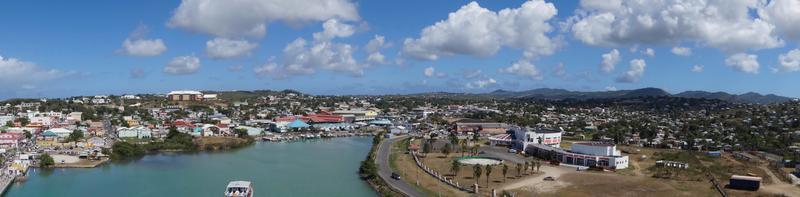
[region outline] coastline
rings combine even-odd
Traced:
[[[109,162],[111,160],[108,158],[103,158],[99,160],[94,160],[82,161],[74,163],[58,163],[54,164],[52,168],[94,168],[101,165]]]
[[[373,137],[373,142],[369,152],[366,159],[364,160],[359,168],[359,175],[362,180],[366,181],[373,190],[381,196],[406,196],[405,194],[397,190],[389,185],[382,177],[378,175],[378,171],[377,162],[375,159],[379,148],[381,144],[384,141],[383,136],[384,132],[380,132]]]

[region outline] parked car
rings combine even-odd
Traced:
[[[517,153],[517,150],[515,149],[509,149],[508,152],[511,153]]]
[[[399,174],[393,172],[391,175],[391,178],[398,180],[400,180],[400,178],[401,178]]]
[[[548,176],[543,179],[545,181],[555,181],[555,180],[552,176]]]

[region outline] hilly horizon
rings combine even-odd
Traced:
[[[564,89],[552,88],[542,88],[520,91],[514,91],[499,89],[485,93],[463,93],[435,92],[412,94],[408,95],[423,95],[430,96],[439,95],[443,96],[448,94],[455,95],[467,95],[502,98],[531,98],[548,100],[580,99],[578,100],[595,99],[628,98],[647,97],[660,97],[665,96],[686,98],[713,99],[732,102],[742,103],[765,104],[787,102],[796,98],[781,96],[773,94],[762,94],[751,92],[740,94],[732,94],[721,91],[714,92],[694,90],[681,92],[676,94],[672,94],[660,88],[647,87],[643,88],[627,90],[593,91],[573,91]]]
[[[594,91],[578,91],[556,88],[541,88],[519,91],[515,91],[499,89],[489,92],[482,93],[452,92],[443,91],[401,94],[386,94],[370,95],[358,94],[338,95],[316,94],[309,94],[302,91],[292,89],[274,90],[267,89],[251,90],[232,90],[228,91],[212,90],[200,90],[204,93],[220,94],[222,98],[229,98],[235,100],[257,96],[270,95],[276,93],[292,93],[313,95],[320,96],[425,96],[440,97],[467,96],[481,98],[502,98],[506,99],[521,98],[519,99],[527,98],[547,100],[556,100],[575,99],[579,100],[600,99],[636,98],[643,97],[674,97],[704,99],[713,99],[731,102],[741,103],[762,104],[780,103],[790,101],[797,98],[788,97],[772,94],[762,94],[754,92],[749,92],[741,94],[733,94],[722,91],[710,92],[711,91],[693,90],[672,94],[660,88],[647,87],[638,89],[622,90]],[[1,101],[33,99],[41,99],[39,98],[10,98]],[[165,93],[137,93],[133,95],[156,95]],[[87,95],[63,97],[61,98],[66,98],[83,97]]]

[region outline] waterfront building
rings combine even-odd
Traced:
[[[353,121],[368,121],[373,120],[377,117],[377,113],[376,111],[368,110],[337,110],[332,112],[333,115],[345,116],[345,117],[349,116],[353,116]]]

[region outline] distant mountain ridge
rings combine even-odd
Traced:
[[[739,95],[731,94],[724,92],[687,91],[676,94],[671,94],[661,89],[649,87],[651,88],[645,88],[629,90],[597,91],[588,92],[576,91],[572,91],[563,89],[543,88],[521,91],[512,91],[499,89],[491,92],[474,94],[466,93],[457,93],[437,92],[414,94],[409,96],[428,96],[437,97],[460,96],[468,96],[480,98],[530,98],[550,100],[580,99],[578,100],[597,99],[632,98],[645,97],[672,97],[691,98],[714,99],[732,102],[762,104],[778,103],[791,101],[793,98],[771,94],[763,95],[751,92]]]

